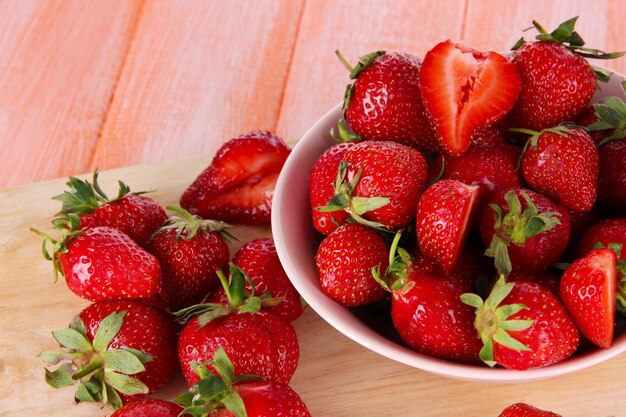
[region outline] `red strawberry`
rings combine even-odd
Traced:
[[[590,211],[595,203],[597,195],[599,164],[598,149],[589,135],[581,128],[556,127],[537,132],[526,131],[532,135],[526,146],[521,163],[524,178],[530,187],[574,211]]]
[[[275,306],[269,306],[264,310],[280,316],[289,321],[297,319],[303,313],[303,304],[300,296],[289,280],[281,264],[277,254],[273,238],[259,238],[246,243],[234,255],[232,262],[249,276],[258,294],[267,294],[271,297],[282,300]],[[228,302],[227,294],[220,286],[209,298],[209,302],[218,302],[224,304]],[[252,291],[251,282],[246,282],[246,291]]]
[[[194,371],[192,364],[200,364],[212,358],[219,347],[223,348],[234,363],[234,371],[236,375],[254,374],[273,381],[288,383],[296,370],[299,354],[299,347],[295,331],[288,321],[277,315],[261,310],[265,299],[249,293],[244,293],[245,281],[249,279],[243,271],[231,263],[230,281],[219,270],[218,274],[228,295],[229,305],[208,304],[189,307],[176,313],[182,317],[196,316],[187,323],[179,335],[178,354],[183,374],[191,387],[200,379]]]
[[[508,369],[521,370],[542,367],[560,362],[573,354],[577,349],[580,337],[577,329],[558,298],[547,289],[538,284],[524,281],[506,283],[502,275],[485,301],[474,294],[463,294],[462,301],[476,308],[475,326],[484,344],[480,354],[481,359],[490,366],[498,364]]]
[[[194,181],[185,191],[180,200],[180,205],[192,213],[202,217],[225,221],[231,223],[241,223],[251,225],[269,222],[274,188],[279,173],[290,152],[283,140],[272,133],[264,131],[254,131],[239,136],[224,143],[214,157],[211,163]]]
[[[438,44],[425,55],[419,82],[419,86],[425,108],[437,131],[439,147],[448,155],[457,156],[466,152],[477,129],[490,126],[502,118],[513,106],[520,90],[520,78],[514,65],[501,55],[494,52],[481,53],[448,40]]]
[[[559,287],[560,277],[548,269],[543,271],[530,273],[526,272],[512,272],[507,278],[507,282],[527,281],[536,283],[544,287],[549,290],[554,294],[558,296],[559,292]]]
[[[340,164],[335,184],[335,195],[321,211],[331,212],[342,209],[348,212],[356,221],[375,228],[399,229],[404,227],[414,219],[417,206],[417,199],[425,187],[428,174],[426,161],[420,152],[413,148],[393,142],[385,141],[367,141],[353,145],[346,151]]]
[[[466,184],[480,186],[479,199],[476,209],[477,213],[482,213],[489,199],[496,193],[502,190],[521,187],[523,183],[522,177],[518,168],[521,148],[509,145],[494,145],[487,147],[471,147],[464,155],[457,157],[449,157],[441,155],[436,158],[431,167],[431,178],[435,177],[443,167],[443,174],[439,178],[457,180]]]
[[[339,55],[341,60],[351,71],[350,78],[356,81],[346,88],[344,107],[346,121],[356,134],[366,140],[393,141],[425,151],[438,151],[434,132],[425,113],[418,84],[421,62],[417,57],[405,53],[377,51],[360,58],[359,62],[354,69]]]
[[[350,216],[349,213],[341,209],[328,212],[318,210],[318,207],[326,206],[335,194],[335,189],[333,185],[337,176],[340,164],[346,151],[355,143],[353,142],[345,142],[333,146],[324,152],[316,161],[311,169],[309,185],[309,194],[313,224],[318,231],[323,234],[328,234],[335,230],[339,224],[343,224]]]
[[[527,404],[523,403],[517,403],[508,407],[503,410],[499,417],[562,417],[562,416],[553,412],[549,411],[542,410]]]
[[[127,235],[141,246],[146,247],[149,240],[153,234],[168,217],[162,207],[152,199],[142,195],[143,193],[131,193],[129,187],[119,180],[119,193],[113,200],[103,192],[98,183],[98,174],[96,170],[93,175],[93,183],[70,176],[67,185],[72,189],[52,198],[63,203],[62,209],[53,223],[66,222],[68,215],[73,214],[80,216],[80,228],[102,226],[117,228]]]
[[[467,185],[455,180],[440,180],[429,187],[420,197],[416,218],[416,229],[419,248],[422,253],[436,263],[445,271],[449,273],[455,269],[457,259],[467,237],[469,226],[477,200],[478,186]]]
[[[610,347],[613,339],[616,308],[617,274],[617,258],[615,252],[610,249],[596,249],[571,264],[563,274],[560,283],[560,298],[576,324],[586,338],[596,345],[605,348]]]
[[[610,219],[600,220],[585,231],[580,239],[576,248],[576,257],[580,258],[584,256],[593,249],[596,244],[600,243],[603,247],[607,247],[612,243],[620,244],[626,249],[626,218],[620,218],[616,219]],[[626,250],[624,250],[620,259],[626,259]]]
[[[316,264],[322,291],[329,297],[345,306],[356,306],[370,304],[384,297],[386,291],[372,278],[372,267],[384,271],[388,265],[388,248],[384,239],[376,231],[357,223],[347,223],[336,230],[325,238],[319,246],[316,256]]]
[[[224,229],[229,226],[221,221],[205,220],[193,215],[183,209],[171,206],[167,208],[178,213],[183,217],[172,217],[160,228],[151,241],[152,251],[160,263],[162,270],[162,284],[161,297],[172,312],[200,302],[219,282],[215,271],[224,268],[228,265],[230,253],[225,239],[233,236]]]
[[[133,300],[119,300],[93,303],[76,316],[68,328],[55,331],[53,336],[65,350],[42,352],[39,357],[51,366],[62,364],[53,371],[46,369],[46,381],[52,386],[56,388],[79,384],[75,396],[76,402],[101,402],[118,409],[125,402],[144,398],[144,394],[152,393],[166,382],[177,368],[176,357],[176,338],[177,326],[170,316],[155,308]]]
[[[213,360],[209,361],[209,366],[218,371],[218,375],[213,375],[207,366],[200,364],[196,365],[196,372],[202,381],[190,388],[190,392],[179,396],[176,401],[185,406],[185,410],[195,416],[208,417],[262,417],[275,416],[310,417],[310,413],[298,394],[287,385],[276,381],[264,381],[257,377],[239,378],[235,371],[235,366],[230,360],[223,349],[218,348]]]
[[[190,414],[181,414],[183,407],[175,403],[159,399],[149,398],[144,400],[131,403],[124,406],[113,413],[110,417],[190,417]]]
[[[482,147],[497,146],[508,145],[508,141],[502,129],[493,126],[491,127],[481,127],[477,128],[472,137],[471,142],[472,146]]]
[[[488,248],[486,255],[495,258],[495,264],[498,271],[506,276],[512,271],[533,273],[544,270],[560,259],[568,244],[570,233],[570,224],[568,212],[565,208],[553,202],[545,196],[523,188],[517,188],[504,192],[500,192],[492,197],[490,201],[490,207],[483,212],[481,222],[481,235],[483,242]]]
[[[118,229],[105,226],[76,230],[79,221],[77,216],[72,214],[70,218],[72,224],[69,230],[64,228],[59,239],[55,239],[38,231],[30,229],[44,237],[44,257],[53,261],[55,277],[60,273],[64,276],[68,287],[77,295],[91,301],[100,301],[110,299],[130,298],[134,299],[155,297],[161,288],[161,271],[159,263],[155,257],[143,249],[129,237]],[[48,241],[53,244],[53,252],[51,256],[45,247]]]
[[[561,24],[556,30],[549,34],[534,20],[533,24],[540,33],[533,42],[527,43],[522,39],[514,46],[511,58],[521,77],[521,91],[518,99],[510,114],[509,123],[515,127],[539,130],[552,127],[566,121],[572,121],[587,107],[596,89],[596,76],[592,67],[584,58],[616,58],[623,53],[606,54],[600,51],[581,47],[584,43],[574,28],[576,17]]]

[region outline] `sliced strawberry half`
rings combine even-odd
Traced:
[[[267,223],[270,219],[272,198],[275,184],[279,173],[290,152],[284,141],[272,133],[264,131],[254,131],[229,140],[219,150],[210,164],[187,189],[181,197],[180,203],[183,208],[202,217],[225,221],[231,223],[256,224]]]
[[[613,249],[595,249],[582,258],[571,264],[562,276],[560,283],[560,298],[576,324],[587,339],[598,346],[605,348],[610,347],[613,339],[616,308],[617,274],[617,257]]]
[[[513,107],[521,88],[520,77],[515,66],[500,54],[493,52],[481,53],[448,40],[438,44],[426,54],[422,65],[419,82],[420,92],[427,112],[437,130],[439,143],[443,151],[449,155],[456,156],[463,154],[470,145],[472,137],[477,129],[492,125],[499,120]]]
[[[416,229],[419,248],[424,255],[432,260],[446,272],[450,273],[454,270],[461,250],[467,237],[470,221],[476,205],[479,186],[468,185],[456,180],[440,180],[428,188],[419,199],[416,220]]]

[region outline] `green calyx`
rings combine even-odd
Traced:
[[[571,51],[582,57],[596,59],[614,59],[624,55],[626,51],[607,53],[600,50],[584,47],[585,43],[581,36],[575,30],[575,26],[578,16],[576,16],[562,23],[553,31],[549,33],[536,21],[533,21],[533,27],[540,33],[534,38],[540,41],[557,42],[563,45]],[[511,49],[515,50],[522,46],[526,42],[522,36]]]
[[[53,336],[63,349],[58,351],[43,351],[38,357],[46,363],[45,381],[54,388],[61,388],[78,384],[75,396],[75,402],[97,402],[110,406],[114,409],[120,408],[123,404],[119,394],[132,395],[149,393],[149,389],[142,381],[133,376],[145,370],[145,364],[151,361],[153,357],[131,348],[115,349],[107,348],[121,328],[126,311],[112,313],[101,321],[93,341],[89,341],[84,325],[78,316],[72,322],[69,327],[54,331]],[[53,371],[47,367],[57,367]]]
[[[356,80],[363,71],[368,67],[379,57],[385,54],[387,52],[382,50],[372,52],[360,57],[358,63],[353,68],[348,62],[344,56],[336,49],[335,53],[340,61],[349,72],[349,76],[351,80]],[[354,83],[349,83],[346,87],[344,94],[343,110],[347,110],[354,88]]]
[[[330,131],[330,135],[335,142],[340,143],[360,141],[363,139],[360,136],[349,131],[347,125],[342,117],[338,122],[337,128],[337,132],[335,132],[335,128],[333,126]]]
[[[166,221],[154,234],[152,238],[162,231],[167,230],[176,230],[175,242],[182,238],[184,240],[191,240],[197,235],[198,231],[211,232],[217,232],[221,235],[228,241],[239,240],[226,229],[233,226],[222,221],[204,219],[191,213],[179,206],[167,206],[168,210],[175,212],[181,216],[170,216]]]
[[[198,317],[199,328],[216,319],[231,314],[256,313],[262,309],[278,305],[284,299],[280,297],[273,298],[270,293],[265,293],[259,296],[256,295],[256,286],[250,277],[240,268],[231,262],[230,265],[230,273],[228,278],[221,270],[217,270],[216,273],[225,291],[228,301],[228,305],[216,303],[208,303],[191,306],[173,313],[178,317],[180,321],[184,323],[195,317]],[[246,282],[251,286],[251,292],[246,291]]]
[[[530,350],[527,346],[511,336],[508,331],[521,331],[527,329],[533,324],[533,320],[524,320],[508,319],[513,315],[528,307],[518,303],[514,304],[500,305],[513,289],[515,283],[507,283],[503,275],[500,275],[489,296],[484,301],[477,294],[467,293],[461,295],[461,302],[476,308],[474,325],[483,343],[480,355],[481,360],[491,367],[497,364],[494,358],[494,342],[513,350],[519,351]]]
[[[613,141],[623,139],[626,135],[626,103],[617,97],[607,97],[594,104],[594,110],[598,120],[585,128],[588,132],[593,132],[609,130],[613,130],[612,134],[602,140],[598,145],[601,146]]]
[[[356,174],[350,179],[348,175],[348,167],[351,165],[345,161],[341,161],[339,165],[337,176],[334,183],[334,187],[335,195],[326,206],[318,206],[317,210],[323,212],[331,212],[339,210],[343,210],[350,214],[352,220],[375,229],[387,231],[387,227],[380,223],[367,220],[361,216],[366,213],[377,209],[386,205],[390,202],[389,198],[383,197],[363,197],[353,196],[354,191],[360,179],[362,171],[360,168]]]
[[[525,191],[521,193],[526,203],[526,207],[522,212],[522,205],[515,191],[511,190],[505,194],[504,198],[507,203],[508,211],[506,216],[498,205],[490,204],[490,208],[493,210],[495,219],[494,228],[495,232],[485,255],[494,258],[497,271],[506,278],[512,270],[512,266],[508,252],[508,246],[512,244],[517,245],[523,245],[526,240],[546,231],[550,230],[560,223],[554,212],[539,213],[538,209]]]
[[[185,408],[180,415],[190,415],[194,417],[207,417],[216,409],[225,409],[237,417],[247,417],[247,412],[242,397],[232,388],[235,384],[260,377],[249,375],[235,376],[234,366],[222,347],[216,350],[214,359],[202,364],[190,363],[194,370],[200,378],[200,381],[190,388],[189,392],[183,394],[176,398],[175,402]],[[206,365],[211,365],[219,375],[211,372]]]
[[[80,225],[80,219],[77,214],[69,213],[63,220],[59,219],[57,223],[58,226],[59,236],[55,238],[35,228],[30,228],[31,231],[42,238],[42,255],[47,260],[52,261],[53,265],[54,281],[56,284],[59,274],[64,275],[58,256],[68,251],[67,246],[70,240],[82,234],[83,229],[79,229]]]
[[[409,252],[399,246],[399,244],[403,231],[399,230],[394,236],[390,247],[388,265],[389,265],[382,276],[379,266],[372,268],[372,277],[384,288],[389,291],[396,291],[402,289],[407,282],[408,272],[413,259]]]

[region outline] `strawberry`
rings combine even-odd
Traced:
[[[166,383],[177,367],[176,359],[176,338],[177,326],[170,316],[160,310],[133,300],[101,301],[90,305],[76,316],[68,328],[53,331],[53,336],[64,349],[60,351],[48,351],[40,353],[40,358],[50,366],[60,365],[54,370],[46,369],[46,382],[55,388],[59,388],[79,384],[75,397],[76,402],[101,402],[117,409],[125,402],[129,402],[144,398],[146,394],[151,393]]]
[[[349,213],[341,209],[333,211],[321,211],[317,208],[326,206],[335,194],[335,188],[333,185],[337,176],[340,164],[346,151],[355,143],[353,142],[344,142],[333,146],[324,152],[316,161],[311,169],[309,185],[309,195],[313,224],[316,229],[321,233],[327,235],[336,229],[339,224],[343,224],[350,216]]]
[[[139,401],[128,404],[117,410],[110,417],[191,417],[191,414],[181,414],[183,407],[175,403],[159,399],[149,398],[142,401]]]
[[[105,226],[116,228],[126,234],[141,246],[145,248],[149,240],[153,234],[168,217],[162,207],[152,199],[142,195],[145,192],[132,193],[129,187],[119,180],[119,193],[113,200],[103,192],[98,183],[98,171],[93,174],[93,183],[73,177],[66,183],[70,190],[52,198],[63,203],[62,209],[53,223],[57,224],[62,223],[66,224],[68,215],[73,214],[80,216],[80,224],[78,228]]]
[[[194,364],[200,364],[212,358],[219,347],[223,348],[234,363],[234,370],[236,375],[252,374],[261,376],[269,380],[288,383],[296,370],[299,354],[299,347],[295,331],[289,322],[281,317],[260,309],[267,303],[273,304],[274,300],[256,296],[252,293],[246,293],[244,289],[246,280],[251,280],[243,271],[231,263],[230,280],[219,270],[218,275],[226,291],[229,303],[225,305],[219,304],[206,304],[189,307],[176,313],[180,318],[187,319],[191,318],[184,327],[179,336],[178,347],[178,356],[184,376],[190,386],[196,384],[200,379],[194,371]]]
[[[513,106],[520,91],[520,78],[514,65],[501,55],[494,52],[479,52],[448,40],[438,44],[425,55],[419,80],[419,86],[425,108],[436,130],[438,143],[443,152],[452,156],[459,156],[466,152],[477,129],[491,126],[503,117]]]
[[[416,218],[416,225],[417,239],[420,251],[448,273],[456,268],[457,259],[467,237],[469,226],[477,200],[478,186],[467,185],[457,180],[440,180],[429,187],[421,196],[419,200]]]
[[[577,349],[580,337],[576,326],[557,297],[547,289],[536,283],[522,281],[506,283],[502,274],[485,302],[476,294],[464,294],[460,297],[467,304],[473,306],[476,310],[475,326],[484,344],[480,352],[481,359],[490,366],[500,365],[508,369],[521,370],[542,367],[560,362],[573,354]]]
[[[215,155],[211,163],[193,182],[185,191],[180,200],[180,205],[187,210],[204,218],[220,220],[230,223],[240,223],[250,225],[268,223],[270,219],[273,192],[278,175],[290,152],[284,141],[274,134],[266,131],[253,131],[234,138],[224,143]]]
[[[567,210],[541,194],[522,188],[517,188],[507,191],[502,191],[492,197],[489,206],[482,214],[480,230],[483,242],[488,248],[485,254],[495,258],[496,269],[507,277],[511,271],[532,273],[545,270],[559,259],[564,252],[569,242],[570,230],[569,215]]]
[[[612,243],[619,244],[626,248],[626,218],[619,218],[617,219],[610,219],[600,220],[585,231],[577,244],[575,253],[578,258],[584,257],[598,243],[605,247]],[[620,259],[626,259],[626,251],[622,255]]]
[[[246,291],[252,291],[252,282],[257,292],[261,294],[267,294],[271,297],[282,300],[276,305],[267,307],[266,311],[280,316],[289,321],[297,319],[303,313],[303,303],[300,296],[289,280],[279,260],[273,238],[258,238],[244,244],[234,255],[232,262],[251,278],[251,282],[246,282]],[[209,297],[209,301],[224,304],[228,302],[226,293],[221,286]]]
[[[379,275],[382,270],[373,270],[373,275],[383,288],[391,292],[391,316],[394,326],[403,340],[413,349],[424,354],[459,362],[475,364],[481,362],[478,355],[482,344],[473,326],[474,313],[471,307],[461,302],[460,295],[472,289],[466,279],[458,276],[442,273],[424,272],[422,263],[413,261],[405,250],[396,246],[401,233],[397,233],[392,245],[390,257],[393,261],[385,273],[384,278]]]
[[[615,252],[610,249],[595,249],[582,258],[578,259],[567,268],[561,277],[559,294],[562,301],[574,321],[584,336],[594,344],[604,348],[610,347],[613,339],[616,308],[617,274],[617,258]]]
[[[213,374],[205,364],[195,364],[195,370],[201,381],[190,388],[190,392],[180,395],[175,401],[185,406],[184,412],[188,412],[195,417],[260,417],[275,416],[310,417],[310,413],[298,394],[287,385],[279,382],[262,380],[258,377],[250,375],[239,377],[235,371],[236,364],[233,364],[223,349],[218,347],[213,359],[207,363],[211,368],[217,370],[218,374]]]
[[[343,305],[351,307],[370,304],[384,297],[385,291],[371,276],[372,267],[384,271],[388,265],[388,250],[387,243],[376,231],[357,223],[347,223],[336,230],[325,238],[319,246],[315,259],[322,291],[329,297]]]
[[[338,56],[350,72],[350,78],[355,81],[346,88],[343,107],[346,121],[355,133],[365,140],[394,141],[423,151],[438,152],[435,136],[424,109],[418,83],[420,76],[421,59],[409,54],[396,52],[376,51],[360,58],[358,63],[353,69],[338,52]]]
[[[553,412],[539,409],[533,406],[523,403],[515,403],[508,407],[503,410],[499,417],[562,417],[562,416]]]
[[[510,126],[535,130],[540,130],[553,127],[563,122],[575,120],[588,105],[596,89],[596,75],[592,67],[585,58],[616,58],[623,53],[607,53],[583,47],[584,43],[580,36],[574,29],[577,17],[563,23],[554,31],[549,33],[538,23],[533,20],[533,25],[540,32],[535,41],[527,43],[522,38],[514,45],[511,60],[515,65],[521,78],[521,91],[517,101],[509,116]]]
[[[169,206],[168,209],[176,212],[181,216],[172,216],[156,233],[151,242],[152,253],[157,257],[162,269],[162,287],[160,295],[171,311],[176,311],[200,302],[220,282],[214,271],[224,268],[228,265],[230,254],[226,239],[234,237],[224,229],[229,226],[223,222],[203,219],[190,213],[180,207]]]
[[[597,195],[599,164],[599,156],[597,147],[589,135],[583,129],[560,126],[555,128],[550,128],[537,132],[521,129],[513,129],[531,134],[530,138],[526,144],[521,163],[524,178],[530,187],[543,194],[573,211],[590,211],[595,203]]]
[[[63,229],[58,240],[31,228],[31,230],[43,237],[43,252],[45,258],[52,261],[56,281],[59,272],[64,276],[69,289],[79,296],[91,301],[100,301],[110,299],[130,298],[135,299],[142,298],[146,299],[156,296],[161,287],[161,270],[158,260],[152,255],[143,249],[129,237],[118,229],[105,226],[76,230],[80,221],[76,215],[72,214],[69,219],[71,224],[68,229]],[[47,249],[48,241],[53,244],[52,256]]]
[[[428,174],[426,161],[420,152],[411,147],[388,141],[365,141],[354,145],[347,149],[340,164],[335,182],[335,196],[323,207],[317,209],[324,212],[333,212],[340,209],[347,211],[357,222],[376,228],[396,230],[405,227],[414,219],[417,206],[417,199],[425,187]]]
[[[536,283],[544,287],[549,290],[554,294],[558,296],[559,294],[559,288],[560,276],[550,270],[543,270],[545,271],[535,272],[530,273],[528,272],[512,272],[507,278],[507,282],[527,281]]]
[[[472,137],[471,142],[471,146],[482,147],[497,146],[506,145],[509,143],[502,129],[492,126],[490,127],[481,127],[477,128]]]

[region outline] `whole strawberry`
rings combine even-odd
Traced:
[[[573,263],[566,269],[561,278],[559,295],[568,312],[584,336],[595,345],[605,348],[611,347],[613,339],[616,309],[617,275],[617,257],[613,249],[595,249]]]
[[[539,409],[533,406],[523,403],[516,403],[504,409],[498,417],[562,417],[562,416],[553,412]]]
[[[539,284],[523,281],[506,283],[502,274],[485,302],[476,294],[462,294],[462,301],[476,308],[476,317],[474,323],[484,345],[480,352],[481,359],[490,366],[499,365],[509,369],[520,370],[542,367],[560,362],[573,354],[577,349],[580,337],[576,326],[568,315],[558,298],[551,292]]]
[[[606,219],[598,221],[586,230],[579,239],[575,252],[576,257],[580,258],[584,256],[595,247],[599,242],[604,248],[611,244],[620,244],[626,248],[626,218],[617,218],[615,219]],[[622,251],[621,259],[626,259],[626,251]]]
[[[350,78],[356,80],[346,88],[343,107],[347,123],[357,135],[366,140],[392,141],[416,148],[422,151],[439,151],[433,130],[425,113],[419,88],[421,60],[408,53],[377,51],[360,58],[359,62],[353,69],[339,54],[340,58],[350,71]]]
[[[288,383],[296,370],[299,354],[299,347],[295,331],[288,321],[279,316],[263,310],[265,303],[276,304],[273,300],[244,291],[245,281],[250,279],[242,270],[231,264],[229,280],[222,272],[218,271],[220,279],[227,293],[228,304],[208,304],[193,306],[176,313],[181,317],[189,320],[179,335],[178,346],[178,356],[183,374],[191,387],[200,379],[194,370],[194,364],[201,364],[214,357],[218,348],[222,347],[234,363],[234,371],[237,376],[248,374],[259,375],[268,380]]]
[[[46,369],[46,382],[55,388],[59,388],[79,384],[75,397],[76,402],[101,402],[117,409],[127,402],[135,401],[143,398],[165,384],[177,367],[176,358],[176,338],[177,326],[170,316],[155,308],[134,300],[119,300],[93,303],[78,314],[67,328],[54,331],[53,336],[64,349],[60,351],[47,351],[40,354],[41,359],[56,369]]]
[[[561,127],[544,129],[540,132],[527,132],[532,134],[526,146],[521,162],[522,171],[525,180],[532,189],[543,194],[573,211],[590,211],[595,203],[597,197],[599,166],[599,156],[597,147],[591,138],[582,128]]]
[[[563,23],[550,34],[538,23],[533,20],[533,24],[539,32],[535,41],[527,43],[522,39],[514,46],[511,58],[517,69],[521,78],[521,91],[516,103],[509,116],[510,126],[535,130],[550,128],[563,122],[575,120],[588,105],[596,89],[596,75],[593,68],[585,58],[616,58],[623,53],[607,54],[599,51],[583,47],[584,43],[580,36],[574,29],[577,17]]]
[[[251,292],[254,284],[256,293],[269,295],[269,297],[281,300],[275,305],[266,307],[265,310],[280,316],[289,321],[297,319],[303,313],[303,304],[300,296],[287,276],[279,260],[273,238],[258,238],[244,244],[234,255],[232,262],[249,276],[251,281],[246,281],[246,290]],[[224,304],[228,302],[227,295],[221,285],[209,298],[208,302],[219,302]]]
[[[459,44],[447,40],[434,46],[425,56],[419,81],[419,85],[425,109],[436,131],[439,146],[444,153],[453,156],[459,156],[466,152],[472,141],[472,137],[480,130],[491,126],[503,118],[514,105],[520,91],[520,77],[514,65],[503,56],[495,52],[480,52]]]
[[[517,188],[506,192],[502,191],[492,197],[488,208],[483,212],[480,230],[483,243],[488,248],[485,254],[495,259],[495,266],[498,271],[506,276],[512,271],[533,273],[545,270],[559,259],[567,247],[570,235],[570,224],[568,211],[541,194],[522,188]]]
[[[468,235],[469,227],[477,201],[478,186],[467,185],[457,180],[441,180],[428,187],[419,200],[416,218],[416,229],[419,248],[424,255],[432,260],[448,273],[455,269],[458,257]]]
[[[411,147],[388,141],[365,141],[352,146],[346,151],[340,164],[335,183],[335,196],[323,207],[317,209],[321,211],[330,212],[342,209],[349,213],[353,219],[360,223],[376,228],[396,230],[405,227],[414,219],[417,207],[417,199],[425,187],[428,175],[426,161],[420,152]]]
[[[183,407],[175,403],[159,399],[149,398],[144,400],[135,402],[128,404],[117,410],[110,417],[191,417],[191,414],[181,414]]]
[[[354,142],[344,142],[333,146],[324,152],[315,162],[311,170],[309,184],[309,195],[313,224],[317,231],[327,235],[336,229],[338,225],[342,224],[350,217],[349,213],[341,208],[334,211],[322,211],[317,209],[321,207],[326,206],[336,193],[334,185],[336,181],[339,168],[344,155],[348,148],[354,145]]]
[[[376,231],[357,223],[347,223],[336,230],[325,238],[319,246],[315,259],[322,291],[329,297],[343,305],[351,307],[370,304],[384,297],[386,291],[372,278],[372,267],[384,271],[388,265],[388,248],[386,242]]]
[[[69,289],[80,297],[93,301],[128,298],[135,299],[146,299],[156,296],[161,287],[161,270],[158,260],[118,229],[105,226],[76,230],[79,222],[77,215],[70,215],[70,229],[62,229],[60,237],[56,239],[31,228],[44,238],[44,256],[53,262],[55,281],[59,272],[64,276]],[[53,246],[51,255],[46,248],[49,241]]]
[[[202,217],[224,221],[230,223],[239,223],[251,225],[268,223],[270,219],[273,193],[278,175],[290,152],[283,139],[268,131],[253,131],[234,138],[224,143],[215,155],[211,163],[193,182],[185,191],[180,200],[180,205],[187,210]]]
[[[238,376],[235,371],[235,366],[229,358],[224,349],[218,347],[213,359],[204,364],[196,364],[195,371],[201,381],[190,388],[190,392],[180,395],[175,401],[185,407],[184,411],[196,417],[263,417],[274,416],[311,417],[308,409],[297,393],[286,384],[274,381],[264,380],[257,376],[250,375]],[[217,370],[217,376],[209,368]]]
[[[162,270],[162,287],[160,295],[163,300],[171,311],[176,311],[200,302],[214,288],[220,283],[215,271],[224,268],[228,265],[230,254],[226,239],[233,236],[226,231],[227,224],[218,221],[206,220],[194,215],[179,207],[169,206],[168,209],[177,212],[180,216],[173,216],[157,231],[150,243],[152,251],[160,263]]]
[[[74,214],[80,216],[80,223],[79,228],[105,226],[116,228],[125,233],[141,246],[145,248],[149,240],[153,234],[168,217],[160,205],[151,198],[141,195],[145,193],[132,193],[127,185],[120,181],[118,195],[112,199],[103,192],[98,183],[98,174],[96,170],[93,175],[93,183],[70,176],[67,186],[71,189],[52,198],[63,203],[62,209],[54,223],[66,220],[69,214]]]

